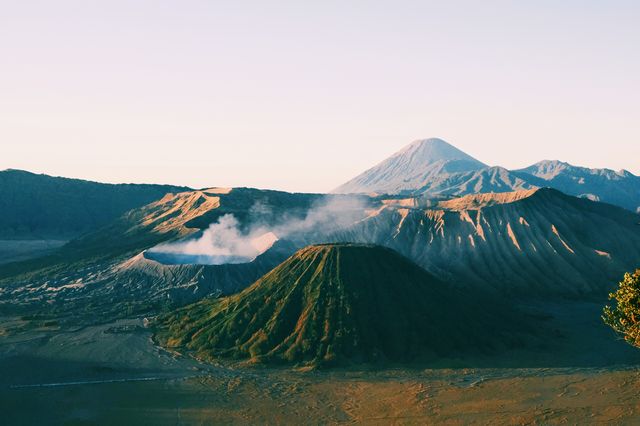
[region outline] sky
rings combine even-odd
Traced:
[[[309,192],[326,192],[375,164],[417,138],[440,137],[487,164],[517,169],[544,159],[558,159],[578,165],[624,169],[640,175],[640,1],[331,1],[168,1],[156,0],[64,1],[0,0],[0,167],[109,182],[175,183],[194,187],[245,186]]]

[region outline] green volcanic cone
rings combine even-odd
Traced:
[[[501,308],[488,306],[478,298],[454,289],[392,250],[376,246],[348,244],[326,244],[307,247],[301,250],[239,294],[218,300],[204,300],[159,318],[157,340],[165,346],[190,350],[199,356],[211,359],[225,358],[294,363],[306,365],[383,362],[404,362],[424,360],[488,351],[514,340],[504,326],[511,321]]]

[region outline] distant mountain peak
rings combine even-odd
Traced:
[[[563,172],[568,171],[574,174],[583,173],[589,175],[598,175],[609,178],[626,177],[634,177],[636,176],[624,169],[619,170],[615,170],[607,168],[590,168],[574,165],[567,162],[556,160],[542,160],[526,168],[517,171],[520,171],[531,174],[537,177],[549,180],[554,178]]]
[[[551,160],[545,159],[535,163],[535,165],[540,166],[554,167],[563,166],[569,166],[573,167],[572,165],[566,162],[558,160]]]
[[[437,138],[429,138],[414,141],[375,166],[334,190],[339,193],[393,193],[420,189],[427,182],[434,178],[445,174],[474,171],[486,168],[486,165],[441,139]]]
[[[417,139],[399,151],[393,154],[391,158],[405,156],[415,156],[417,160],[424,162],[426,164],[432,164],[439,161],[446,161],[463,160],[476,163],[484,167],[487,166],[454,146],[439,138]]]
[[[490,167],[472,157],[440,138],[427,138],[413,141],[383,161],[335,189],[335,193],[362,193],[378,195],[386,194],[401,195],[418,195],[434,198],[450,198],[468,194],[497,193],[546,187],[551,187],[571,195],[611,203],[634,211],[640,211],[640,177],[626,170],[615,170],[604,168],[590,168],[577,166],[561,160],[544,160],[522,169],[510,170],[497,166]]]
[[[543,160],[528,167],[513,172],[518,177],[538,186],[550,186],[568,194],[614,204],[636,212],[640,207],[640,178],[625,170],[617,171],[605,168],[590,168],[578,166],[556,160]]]
[[[413,149],[418,149],[426,147],[439,147],[437,146],[448,148],[455,148],[455,147],[442,139],[438,138],[427,138],[425,139],[418,139],[413,141],[405,146],[405,147],[398,151],[398,154]]]

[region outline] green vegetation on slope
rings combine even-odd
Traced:
[[[269,362],[283,362],[313,365],[392,361],[403,362],[434,359],[466,352],[483,352],[517,342],[508,331],[509,316],[504,309],[484,303],[468,294],[460,293],[392,250],[375,246],[346,244],[313,245],[302,249],[241,293],[223,299],[202,301],[158,318],[157,340],[166,346],[194,351],[199,356],[210,359],[223,358]]]
[[[603,319],[605,323],[618,333],[622,335],[627,342],[632,345],[640,348],[640,268],[633,273],[626,273],[616,292],[610,294],[609,298],[616,301],[616,307],[607,306],[604,308]]]

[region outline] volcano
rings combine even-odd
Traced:
[[[416,140],[380,163],[349,181],[334,190],[335,193],[397,193],[417,191],[435,179],[440,179],[444,176],[466,172],[475,172],[489,167],[439,138],[429,138],[431,139]]]
[[[416,140],[386,159],[333,190],[334,193],[349,194],[420,196],[437,199],[443,199],[481,193],[500,193],[550,187],[570,195],[616,205],[635,212],[640,212],[640,178],[627,170],[595,169],[576,166],[556,160],[545,160],[523,169],[511,170],[498,166],[488,166],[446,142],[437,138]]]
[[[298,252],[239,294],[216,300],[207,299],[159,318],[157,340],[168,347],[184,349],[206,359],[228,358],[256,362],[281,362],[315,366],[319,365],[353,363],[406,362],[437,359],[467,352],[485,352],[514,342],[506,324],[512,323],[509,312],[499,306],[490,306],[471,294],[459,292],[392,250],[377,246],[340,243],[309,246]]]

